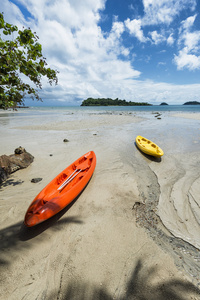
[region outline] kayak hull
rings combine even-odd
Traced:
[[[160,157],[164,155],[164,153],[162,149],[157,145],[151,141],[143,137],[138,135],[136,138],[136,144],[139,149],[146,154],[156,157]]]
[[[36,225],[50,218],[55,215],[71,203],[82,191],[85,187],[89,181],[94,171],[96,164],[96,156],[94,152],[90,151],[78,159],[65,169],[52,180],[34,199],[30,205],[25,215],[24,222],[27,227],[31,227]],[[85,168],[81,171],[80,170],[84,164]],[[69,180],[69,183],[65,184],[66,180]],[[72,174],[76,174],[72,177],[71,176]]]

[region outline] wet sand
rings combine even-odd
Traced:
[[[114,112],[110,113],[78,113],[69,111],[60,115],[53,113],[30,115],[20,112],[0,117],[0,154],[11,154],[17,146],[22,146],[35,157],[34,162],[26,169],[13,173],[0,189],[0,234],[1,238],[0,251],[1,272],[0,277],[1,292],[0,299],[46,299],[86,299],[134,299],[139,300],[200,299],[200,200],[199,195],[200,171],[200,114],[163,112],[158,120],[153,113]],[[40,190],[64,168],[83,154],[91,150],[95,151],[97,158],[97,164],[93,177],[85,190],[72,205],[50,220],[33,228],[26,228],[23,224],[24,215],[30,203]],[[139,134],[153,140],[164,150],[164,156],[159,160],[142,154],[135,146],[135,137]],[[30,179],[42,176],[43,180],[35,184]],[[64,143],[65,137],[70,142]]]

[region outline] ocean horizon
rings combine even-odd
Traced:
[[[107,112],[114,111],[112,112],[122,111],[126,111],[124,112],[131,111],[131,112],[138,111],[144,111],[148,112],[155,111],[162,111],[160,112],[169,111],[194,112],[200,112],[200,105],[185,105],[181,104],[183,105],[161,105],[141,106],[31,106],[24,108],[19,108],[19,110],[23,109],[24,110],[30,110],[35,111],[33,110],[40,111],[50,111],[54,110],[63,111],[68,110],[73,111],[71,110],[84,111],[102,111]]]

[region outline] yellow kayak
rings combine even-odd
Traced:
[[[162,149],[154,143],[151,141],[143,137],[138,135],[136,138],[136,144],[139,149],[146,154],[157,157],[161,157],[164,153]]]

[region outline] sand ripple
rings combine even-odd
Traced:
[[[197,154],[192,156],[183,156],[180,161],[179,157],[173,159],[168,157],[166,158],[162,169],[156,170],[155,171],[159,179],[161,193],[158,208],[158,213],[163,223],[173,235],[182,239],[200,249],[200,199],[198,191],[198,187],[200,183],[200,162]]]

